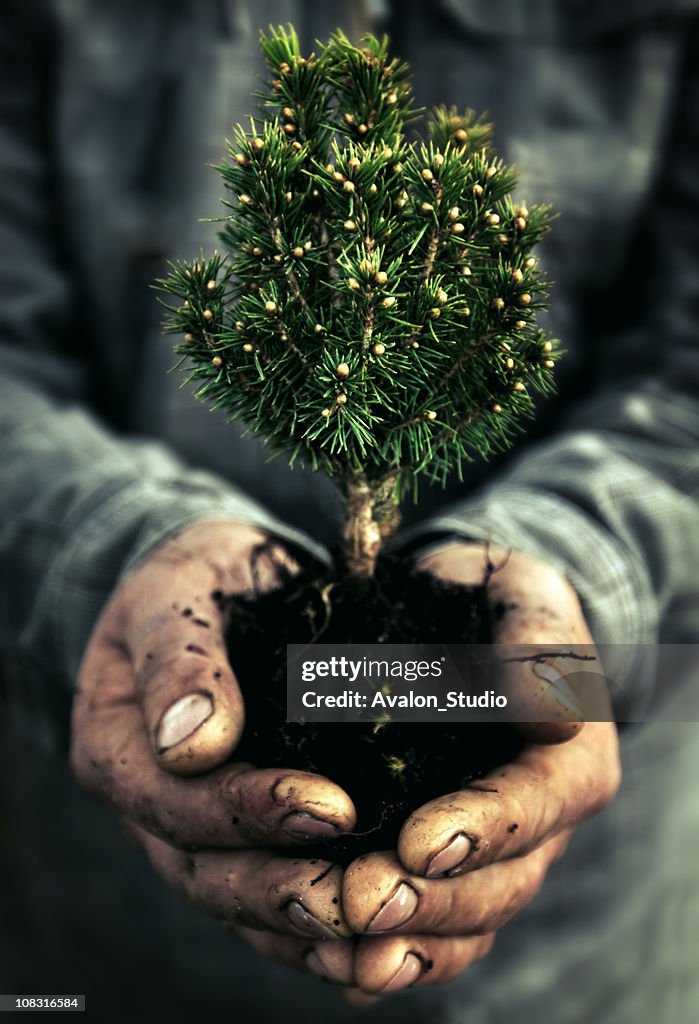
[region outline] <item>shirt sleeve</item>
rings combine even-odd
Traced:
[[[411,529],[402,539],[414,547],[447,536],[487,541],[534,555],[556,566],[572,582],[581,598],[596,643],[615,645],[620,659],[610,677],[617,681],[613,695],[618,716],[643,707],[650,697],[654,673],[639,670],[650,645],[671,639],[686,643],[679,627],[693,607],[695,630],[699,566],[699,350],[696,343],[699,318],[699,111],[698,36],[696,22],[688,33],[674,121],[670,127],[653,194],[641,211],[630,259],[637,271],[636,309],[628,329],[586,337],[600,377],[594,394],[561,418],[557,430],[544,442],[532,444],[508,463],[492,483]]]
[[[88,408],[84,398],[85,364],[70,351],[70,314],[76,298],[55,217],[47,73],[53,57],[48,4],[40,0],[29,10],[11,0],[0,19],[0,284],[0,436],[2,440],[0,510],[0,709],[25,731],[47,745],[61,748],[66,742],[73,681],[94,621],[123,572],[162,539],[193,520],[224,518],[258,526],[325,560],[326,550],[306,536],[282,523],[251,498],[214,476],[188,468],[163,447],[153,443],[126,440],[110,432]]]

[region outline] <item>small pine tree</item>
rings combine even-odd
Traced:
[[[424,478],[442,483],[475,456],[484,458],[509,446],[522,417],[533,413],[533,394],[550,391],[557,344],[536,326],[536,312],[544,307],[547,285],[530,252],[550,226],[550,208],[516,206],[511,197],[517,174],[492,152],[490,125],[472,113],[438,107],[426,119],[426,142],[405,134],[416,118],[407,65],[389,56],[387,42],[368,35],[358,49],[339,31],[315,54],[301,56],[295,31],[278,28],[260,36],[271,80],[260,96],[265,117],[237,129],[227,160],[218,167],[228,194],[220,237],[225,253],[174,265],[160,287],[180,301],[169,309],[166,330],[184,336],[177,348],[197,385],[197,396],[263,437],[271,450],[328,473],[341,486],[346,504],[341,550],[345,573],[356,580],[371,578],[381,545],[400,526],[399,501]]]

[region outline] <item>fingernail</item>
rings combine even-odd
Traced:
[[[422,973],[422,961],[420,957],[413,953],[408,953],[405,957],[403,964],[388,983],[381,990],[382,993],[391,993],[408,987],[416,982]]]
[[[210,717],[214,710],[213,701],[207,693],[190,693],[176,702],[165,711],[160,721],[156,735],[156,746],[159,754],[178,744],[193,733]]]
[[[307,910],[297,900],[293,900],[284,908],[291,923],[298,929],[308,936],[323,938],[338,938],[337,934],[319,920]]]
[[[333,824],[306,812],[291,812],[283,821],[282,826],[283,830],[295,839],[312,839],[333,838],[337,836],[339,832],[338,828]]]
[[[307,970],[316,977],[326,981],[329,980],[323,964],[315,950],[312,950],[306,954],[305,963]]]
[[[435,878],[441,875],[445,875],[460,864],[468,855],[471,849],[471,842],[469,838],[460,832],[450,842],[446,847],[432,857],[427,864],[426,878]]]
[[[379,910],[370,921],[367,927],[367,931],[373,932],[393,930],[408,921],[416,912],[418,905],[418,896],[415,890],[406,883],[401,883],[391,897]]]

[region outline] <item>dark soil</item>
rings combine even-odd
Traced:
[[[400,561],[384,558],[378,562],[376,577],[362,594],[308,569],[276,592],[251,600],[235,600],[227,636],[230,657],[244,696],[247,725],[234,757],[265,767],[279,765],[317,772],[334,780],[351,795],[358,813],[357,831],[332,842],[303,848],[308,855],[324,856],[344,865],[367,851],[394,848],[402,823],[413,810],[435,797],[456,790],[513,757],[522,743],[507,726],[494,724],[394,723],[376,730],[372,723],[286,723],[286,643],[489,643],[490,617],[487,600],[487,578],[480,586],[469,588],[440,582]]]

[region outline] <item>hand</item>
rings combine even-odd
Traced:
[[[438,798],[414,812],[402,828],[396,853],[375,853],[354,862],[345,873],[342,901],[350,927],[362,936],[354,953],[353,992],[375,995],[413,985],[449,981],[490,949],[494,934],[537,893],[551,864],[561,855],[575,826],[610,803],[621,781],[616,728],[612,722],[565,722],[577,706],[576,696],[560,680],[540,678],[531,662],[518,665],[511,686],[525,690],[537,686],[537,706],[551,718],[558,710],[560,721],[529,727],[529,743],[515,760],[457,792]],[[569,583],[548,565],[525,555],[483,549],[475,544],[455,543],[423,559],[420,565],[442,579],[468,585],[483,582],[488,556],[496,566],[489,583],[495,642],[512,644],[593,644],[576,595]]]
[[[144,847],[160,876],[224,924],[293,936],[306,953],[313,944],[308,938],[350,935],[339,906],[341,870],[333,865],[277,856],[270,848],[333,837],[354,827],[355,812],[349,797],[331,781],[305,772],[282,769],[257,769],[245,763],[226,763],[243,730],[245,708],[227,657],[222,596],[261,593],[274,588],[297,567],[283,548],[255,529],[232,522],[193,524],[157,548],[122,579],[93,631],[81,666],[73,711],[71,765],[80,784],[111,807],[132,837]]]

